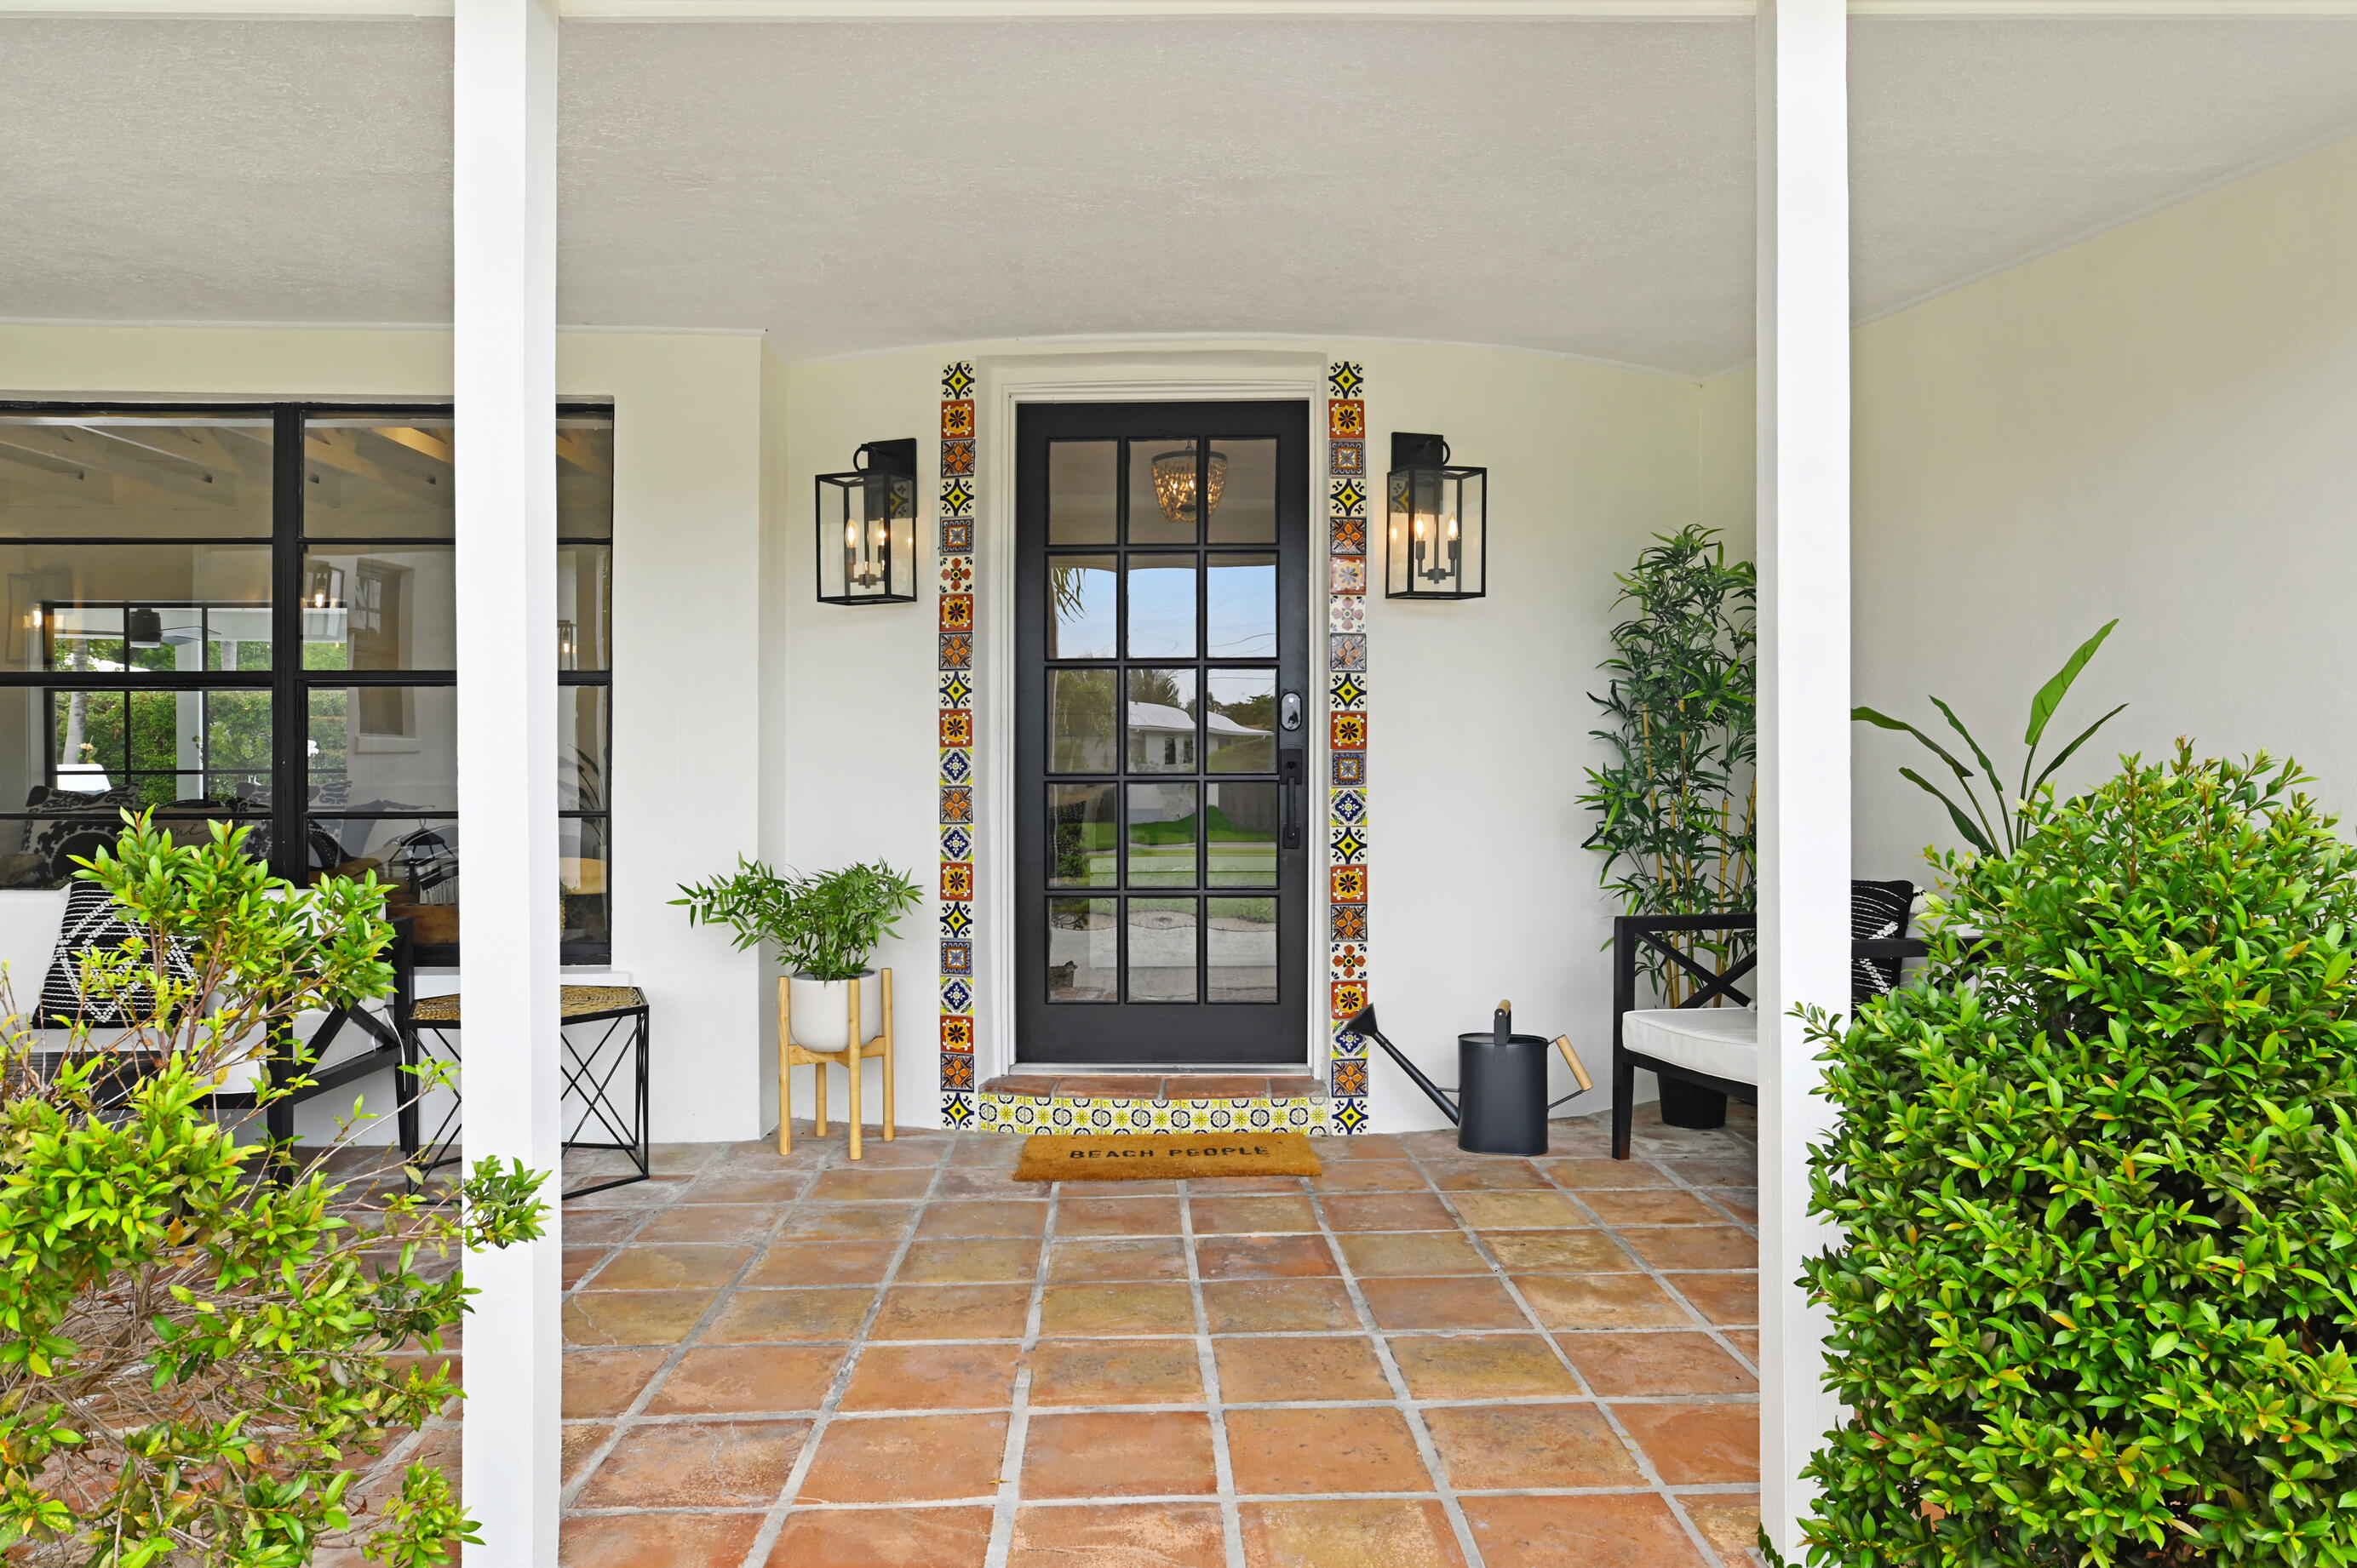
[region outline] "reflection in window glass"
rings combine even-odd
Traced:
[[[1189,667],[1174,668],[1134,667],[1129,670],[1126,712],[1126,768],[1132,773],[1172,772],[1191,774],[1197,770],[1196,669]]]
[[[1214,554],[1210,557],[1207,620],[1208,657],[1220,659],[1275,657],[1276,597],[1275,557],[1258,554]]]
[[[1048,901],[1047,983],[1049,1002],[1103,1002],[1117,1000],[1118,930],[1114,898],[1052,898]]]
[[[454,535],[454,424],[446,415],[431,418],[312,416],[306,421],[304,446],[304,529],[307,537],[447,540]]]
[[[1198,542],[1196,491],[1200,478],[1200,443],[1190,438],[1133,440],[1129,445],[1129,541],[1130,544],[1193,543]],[[1215,482],[1222,471],[1215,467]]]
[[[445,946],[458,941],[458,824],[451,818],[412,818],[343,821],[315,817],[307,857],[314,869],[355,877],[371,873],[388,886],[387,918],[413,920],[414,940],[425,946]]]
[[[1049,660],[1112,659],[1116,651],[1115,619],[1116,586],[1112,556],[1071,555],[1048,558],[1049,612],[1047,655]]]
[[[456,809],[455,686],[313,686],[308,694],[310,798],[315,811],[436,811]]]
[[[1275,771],[1276,672],[1271,670],[1210,670],[1205,676],[1210,693],[1205,724],[1205,743],[1208,749],[1208,771],[1215,773],[1262,773]]]
[[[1273,886],[1276,884],[1277,783],[1222,781],[1207,785],[1205,835],[1208,842],[1209,886]]]
[[[558,537],[566,540],[603,540],[611,538],[614,442],[613,421],[609,415],[564,414],[557,419],[556,450],[557,459],[556,493]]]
[[[1196,900],[1189,898],[1133,898],[1127,899],[1127,997],[1134,1002],[1194,1002],[1197,998],[1198,933]]]
[[[558,669],[569,671],[604,671],[610,668],[611,572],[612,550],[608,545],[563,545],[557,552]]]
[[[601,811],[607,810],[609,736],[608,689],[601,686],[567,686],[559,688],[557,707],[558,725],[556,766],[558,805],[560,811]]]
[[[602,946],[610,940],[610,923],[606,823],[599,819],[563,819],[558,825],[558,865],[560,893],[557,900],[561,943],[568,947],[588,944]]]
[[[8,614],[5,644],[0,644],[0,669],[16,671],[56,671],[117,673],[136,670],[189,671],[229,669],[267,671],[270,667],[270,553],[267,545],[97,544],[0,545],[0,573],[6,580]]]
[[[1098,887],[1117,886],[1117,785],[1049,785],[1050,862],[1048,885],[1057,887]]]
[[[306,669],[319,671],[446,671],[455,668],[454,557],[448,545],[405,548],[307,552],[305,558],[302,596]]]
[[[1197,787],[1194,782],[1127,785],[1128,829],[1126,882],[1130,887],[1191,887],[1196,886],[1198,833]]]
[[[1272,898],[1213,898],[1206,900],[1205,943],[1211,1002],[1272,1003],[1278,1001],[1276,900]]]
[[[1114,710],[1117,672],[1111,670],[1060,670],[1049,673],[1050,773],[1110,773],[1115,771],[1116,742]]]
[[[1125,562],[1128,588],[1127,654],[1133,659],[1193,658],[1196,654],[1197,567],[1194,556],[1131,555]]]
[[[1115,542],[1117,442],[1108,441],[1052,441],[1049,446],[1048,532],[1049,544],[1110,544]]]
[[[273,527],[274,426],[268,414],[208,418],[148,413],[118,414],[0,414],[0,537],[109,535],[145,538],[268,537]]]
[[[1223,483],[1215,485],[1216,499],[1208,522],[1207,540],[1212,543],[1272,543],[1275,542],[1277,442],[1271,438],[1216,439],[1211,443],[1215,478],[1223,474]]]

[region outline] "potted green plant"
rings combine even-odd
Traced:
[[[1630,573],[1620,575],[1620,603],[1636,611],[1612,629],[1608,693],[1593,700],[1611,720],[1611,727],[1590,733],[1611,750],[1610,764],[1587,771],[1587,792],[1577,800],[1597,820],[1583,846],[1603,853],[1602,881],[1629,914],[1693,914],[1751,908],[1756,877],[1756,571],[1751,562],[1728,561],[1715,531],[1694,524],[1673,535],[1655,536]],[[1746,932],[1695,932],[1674,940],[1725,962],[1747,950],[1752,936]],[[1682,1003],[1692,981],[1665,959],[1652,953],[1641,961],[1664,1002]]]
[[[882,940],[896,933],[899,919],[922,898],[921,886],[880,860],[808,875],[779,871],[741,855],[734,875],[680,886],[683,897],[671,902],[687,909],[691,925],[725,925],[734,929],[734,945],[741,950],[769,940],[791,978],[791,1000],[796,1043],[813,1050],[837,1050],[848,1043],[848,989],[860,984],[862,1018],[880,1017],[880,994],[870,960]]]

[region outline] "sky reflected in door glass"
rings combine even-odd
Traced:
[[[1149,659],[1196,657],[1196,588],[1198,569],[1193,556],[1132,555],[1126,562],[1128,583],[1128,657]]]
[[[1048,561],[1049,616],[1048,658],[1051,660],[1110,659],[1115,656],[1117,589],[1113,556],[1052,556]]]
[[[1221,659],[1273,657],[1275,651],[1276,575],[1275,556],[1258,554],[1212,554],[1210,559],[1207,657]]]

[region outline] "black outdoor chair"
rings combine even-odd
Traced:
[[[1661,1087],[1661,1116],[1666,1125],[1705,1129],[1723,1125],[1727,1098],[1756,1105],[1758,1079],[1757,1018],[1749,994],[1737,985],[1757,964],[1756,942],[1719,971],[1665,939],[1675,933],[1757,931],[1757,916],[1750,911],[1684,915],[1616,917],[1614,924],[1613,1157],[1628,1159],[1632,1128],[1634,1074],[1641,1068],[1656,1073]],[[1852,1005],[1895,988],[1905,959],[1926,956],[1928,944],[1906,935],[1918,892],[1911,882],[1852,881],[1853,957]],[[1637,1006],[1637,961],[1641,944],[1696,982],[1696,992],[1674,1008],[1641,1009]],[[1733,1007],[1715,1005],[1722,997],[1735,1003]]]

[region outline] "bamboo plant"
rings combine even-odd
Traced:
[[[1613,762],[1587,771],[1587,792],[1578,798],[1598,818],[1584,845],[1604,854],[1601,881],[1632,915],[1748,911],[1754,908],[1756,872],[1756,572],[1751,563],[1728,560],[1715,530],[1693,524],[1673,535],[1657,535],[1630,573],[1619,575],[1619,605],[1634,606],[1635,614],[1613,628],[1607,694],[1590,696],[1609,716],[1610,727],[1590,732],[1612,749]],[[1752,932],[1702,932],[1673,939],[1689,955],[1708,954],[1719,968],[1750,950]],[[1647,953],[1646,970],[1664,1002],[1676,1006],[1691,992],[1691,979],[1657,954]]]

